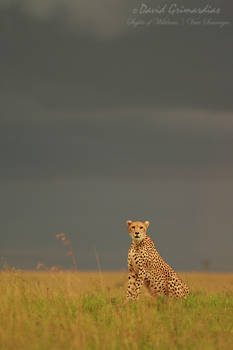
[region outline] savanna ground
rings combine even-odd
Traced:
[[[167,350],[180,349],[189,350],[193,349],[208,350],[233,350],[233,274],[219,274],[189,273],[181,274],[182,278],[187,282],[191,290],[191,294],[185,299],[176,300],[165,297],[153,299],[144,291],[139,301],[125,303],[125,293],[127,282],[127,272],[121,272],[39,272],[25,272],[17,270],[0,272],[0,350],[53,350],[94,349],[109,350],[114,349]]]

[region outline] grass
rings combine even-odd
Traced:
[[[1,297],[0,312],[0,350],[54,350],[93,349],[109,350],[113,349],[168,350],[175,349],[194,350],[228,350],[233,349],[233,274],[201,274],[191,273],[181,275],[191,288],[191,293],[187,299],[176,300],[164,297],[153,299],[144,291],[138,302],[125,303],[125,293],[128,275],[124,272],[115,273],[59,272],[24,272],[16,270],[0,272],[0,293]]]

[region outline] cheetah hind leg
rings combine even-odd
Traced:
[[[145,279],[145,285],[147,289],[151,296],[156,297],[158,297],[165,294],[166,295],[168,294],[167,291],[166,287],[165,289],[165,284],[159,284],[153,281],[148,280],[150,279]]]
[[[185,283],[181,280],[177,279],[176,280],[174,284],[174,280],[168,282],[168,287],[169,295],[173,297],[179,298],[183,297],[185,298],[189,294],[189,290]]]

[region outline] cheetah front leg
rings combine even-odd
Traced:
[[[144,283],[145,275],[146,275],[144,269],[141,268],[138,273],[138,277],[136,281],[136,291],[137,299],[140,294],[141,290],[141,289]]]
[[[139,296],[144,282],[145,274],[144,270],[139,270],[138,274],[134,273],[136,272],[132,270],[129,271],[128,282],[127,295],[127,299],[134,299],[134,300],[138,299]]]
[[[127,296],[126,294],[127,299],[137,299],[138,296],[137,291],[137,286],[136,288],[138,276],[137,275],[134,271],[130,271],[129,274],[128,279]]]

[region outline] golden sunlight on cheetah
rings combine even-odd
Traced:
[[[147,236],[147,230],[149,225],[149,221],[144,222],[127,220],[126,224],[127,224],[132,241],[128,254],[128,262],[129,276],[127,292],[127,299],[137,299],[143,284],[146,286],[152,296],[167,295],[177,297],[184,297],[188,295],[189,291],[187,286],[169,265],[165,262],[157,251],[153,242],[149,236]]]

